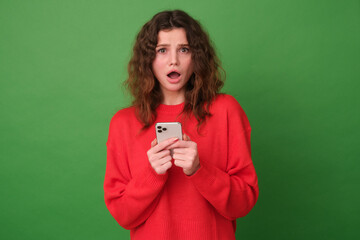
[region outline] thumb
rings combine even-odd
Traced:
[[[190,137],[185,134],[183,134],[183,140],[186,141],[190,141]]]
[[[153,146],[157,145],[157,139],[155,138],[151,143],[151,147],[155,147]]]

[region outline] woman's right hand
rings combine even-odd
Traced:
[[[151,143],[151,147],[147,152],[148,159],[150,163],[150,164],[157,174],[165,174],[169,168],[171,168],[172,164],[171,159],[172,161],[172,157],[170,153],[170,146],[179,140],[178,138],[170,138],[158,144],[157,145],[157,141],[155,138]]]

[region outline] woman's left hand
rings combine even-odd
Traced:
[[[189,176],[194,174],[200,167],[199,157],[198,154],[197,145],[195,142],[191,141],[189,137],[187,135],[183,134],[183,140],[180,140],[170,146],[173,150],[173,153],[174,165],[183,168],[184,173]]]

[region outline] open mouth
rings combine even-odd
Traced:
[[[173,71],[174,72],[170,72],[167,76],[172,79],[175,79],[179,77],[181,75],[177,72]]]

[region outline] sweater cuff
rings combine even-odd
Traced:
[[[136,186],[139,187],[143,187],[144,185],[150,187],[153,188],[155,187],[156,188],[162,187],[165,183],[167,181],[168,175],[167,173],[163,174],[157,174],[153,168],[151,167],[150,162],[144,169],[142,173],[138,176],[144,180],[140,182],[143,184],[142,186]]]
[[[201,188],[199,189],[207,188],[211,185],[213,184],[213,183],[216,179],[217,171],[211,166],[209,166],[205,163],[201,163],[201,165],[200,167],[193,175],[189,176],[188,177],[196,187]]]

